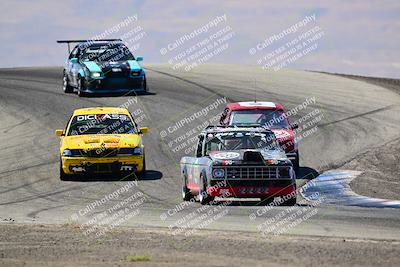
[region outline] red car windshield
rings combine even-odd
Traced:
[[[244,125],[255,124],[264,125],[270,128],[283,128],[288,129],[290,128],[285,114],[282,110],[263,110],[249,110],[233,111],[230,120],[230,125]]]

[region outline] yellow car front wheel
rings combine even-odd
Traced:
[[[65,174],[65,171],[64,173],[62,166],[62,162],[60,158],[60,162],[59,175],[61,181],[67,181],[71,180],[72,176],[72,175]]]

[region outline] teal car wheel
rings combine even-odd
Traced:
[[[63,76],[63,91],[66,93],[72,93],[73,91],[73,87],[69,85],[69,82],[68,77],[64,71]]]
[[[77,83],[79,84],[77,85],[78,95],[79,97],[83,97],[87,95],[84,91],[85,89],[85,85],[84,78],[79,77]]]

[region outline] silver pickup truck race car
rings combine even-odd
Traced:
[[[275,197],[283,197],[285,205],[296,205],[296,188],[295,173],[291,162],[280,147],[273,132],[268,129],[260,127],[250,127],[240,128],[233,126],[208,126],[199,136],[195,157],[184,156],[180,162],[182,178],[182,199],[188,201],[196,196],[202,205],[213,201],[215,197],[260,198],[264,200],[271,200]]]

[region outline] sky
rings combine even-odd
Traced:
[[[252,0],[242,1],[189,0],[185,1],[129,0],[97,1],[12,0],[1,0],[0,5],[0,26],[1,45],[0,54],[0,67],[47,66],[60,66],[64,64],[67,54],[66,45],[55,43],[59,39],[88,39],[117,27],[118,31],[107,34],[106,38],[119,38],[124,34],[136,29],[139,39],[130,43],[133,53],[144,57],[144,63],[172,63],[171,68],[189,56],[188,49],[195,46],[191,54],[204,48],[200,42],[210,39],[213,34],[226,29],[230,35],[222,35],[217,38],[227,37],[219,43],[223,49],[216,45],[208,50],[206,54],[216,51],[213,56],[203,59],[200,63],[216,63],[264,66],[279,56],[278,49],[283,46],[287,52],[296,46],[288,44],[313,29],[318,29],[319,38],[311,42],[298,47],[296,52],[283,59],[293,58],[283,68],[312,70],[381,77],[400,78],[400,1],[396,0],[340,0],[320,1],[316,0],[302,1],[281,0],[277,1]],[[271,36],[276,36],[307,18],[315,15],[315,20],[280,38],[265,48],[257,49]],[[225,17],[225,20],[188,40],[172,50],[168,50],[180,37],[187,35],[221,17]],[[129,18],[137,18],[126,25],[120,26]],[[249,53],[251,48],[256,48],[256,54]],[[163,48],[167,48],[165,55],[159,50]],[[298,53],[303,53],[302,57],[293,57]],[[182,56],[179,60],[173,57]]]

